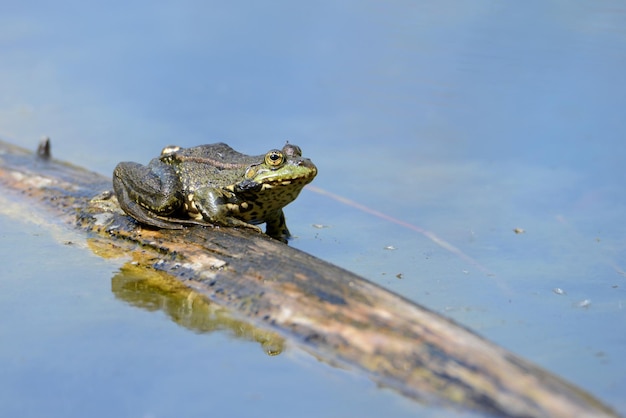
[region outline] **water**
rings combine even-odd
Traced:
[[[78,2],[28,2],[2,7],[0,28],[0,137],[32,149],[41,135],[52,137],[54,155],[106,174],[121,160],[147,162],[166,144],[194,145],[224,140],[242,152],[261,154],[289,139],[317,164],[320,172],[313,185],[401,222],[379,217],[310,189],[286,210],[291,231],[297,236],[292,245],[344,267],[462,323],[479,333],[577,384],[625,413],[626,282],[624,177],[626,87],[621,81],[626,65],[626,10],[620,1],[566,1],[507,3],[474,0],[467,2],[318,2],[314,4],[234,2],[109,2],[98,7]],[[257,340],[238,336],[224,324],[209,332],[175,320],[167,308],[141,307],[114,292],[124,261],[99,259],[82,244],[67,246],[35,225],[1,217],[3,269],[0,275],[0,394],[0,415],[38,416],[51,412],[59,416],[192,416],[211,413],[223,416],[358,416],[442,414],[373,385],[363,377],[325,365],[287,345],[279,356],[268,356]],[[171,306],[173,298],[158,296],[159,303]]]

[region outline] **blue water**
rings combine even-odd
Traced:
[[[0,6],[0,137],[32,149],[42,134],[52,137],[54,155],[106,174],[121,160],[147,162],[167,144],[194,145],[224,140],[240,151],[259,155],[288,141],[298,144],[320,169],[313,185],[402,222],[398,224],[308,189],[286,210],[291,231],[297,236],[292,245],[344,267],[449,317],[577,384],[626,414],[626,226],[625,168],[626,104],[626,8],[622,1],[457,1],[387,3],[362,1],[300,3],[288,2],[109,2],[96,7],[83,2],[25,2]],[[161,310],[137,309],[111,292],[112,281],[124,261],[100,259],[81,246],[65,246],[33,225],[1,217],[4,267],[0,275],[0,415],[117,416],[270,416],[377,416],[440,415],[445,412],[413,403],[350,372],[334,369],[289,346],[277,357],[266,356],[258,343],[234,337],[227,329],[203,334],[176,324]]]

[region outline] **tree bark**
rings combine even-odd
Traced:
[[[53,222],[59,221],[85,232],[90,240],[98,242],[97,248],[108,247],[132,256],[134,268],[159,270],[216,304],[224,307],[258,327],[272,330],[329,363],[347,366],[365,373],[378,383],[418,400],[467,408],[498,416],[527,417],[617,416],[614,412],[589,394],[519,357],[495,345],[456,323],[384,289],[354,274],[258,233],[232,228],[189,227],[182,230],[156,230],[140,226],[122,212],[111,192],[110,179],[69,164],[50,159],[44,147],[36,154],[0,141],[0,183],[12,201],[42,207]]]

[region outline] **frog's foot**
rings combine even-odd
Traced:
[[[273,238],[278,240],[286,244],[291,235],[286,225],[284,213],[281,209],[276,216],[266,220],[266,234]]]
[[[257,226],[241,220],[233,217],[227,217],[223,222],[219,222],[219,224],[223,224],[225,226],[232,227],[236,227],[248,229],[259,233],[262,233],[262,229]]]

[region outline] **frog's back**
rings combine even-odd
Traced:
[[[223,168],[227,169],[245,166],[263,161],[263,156],[250,156],[239,152],[224,143],[211,144],[198,146],[187,148],[182,148],[175,153],[177,159],[184,161],[195,161],[214,166],[218,168]]]
[[[178,173],[185,189],[191,191],[204,186],[224,187],[241,181],[247,168],[252,164],[263,161],[263,156],[249,156],[235,150],[225,143],[218,143],[186,148],[182,148],[170,153],[163,154],[161,159],[167,161],[173,165]]]

